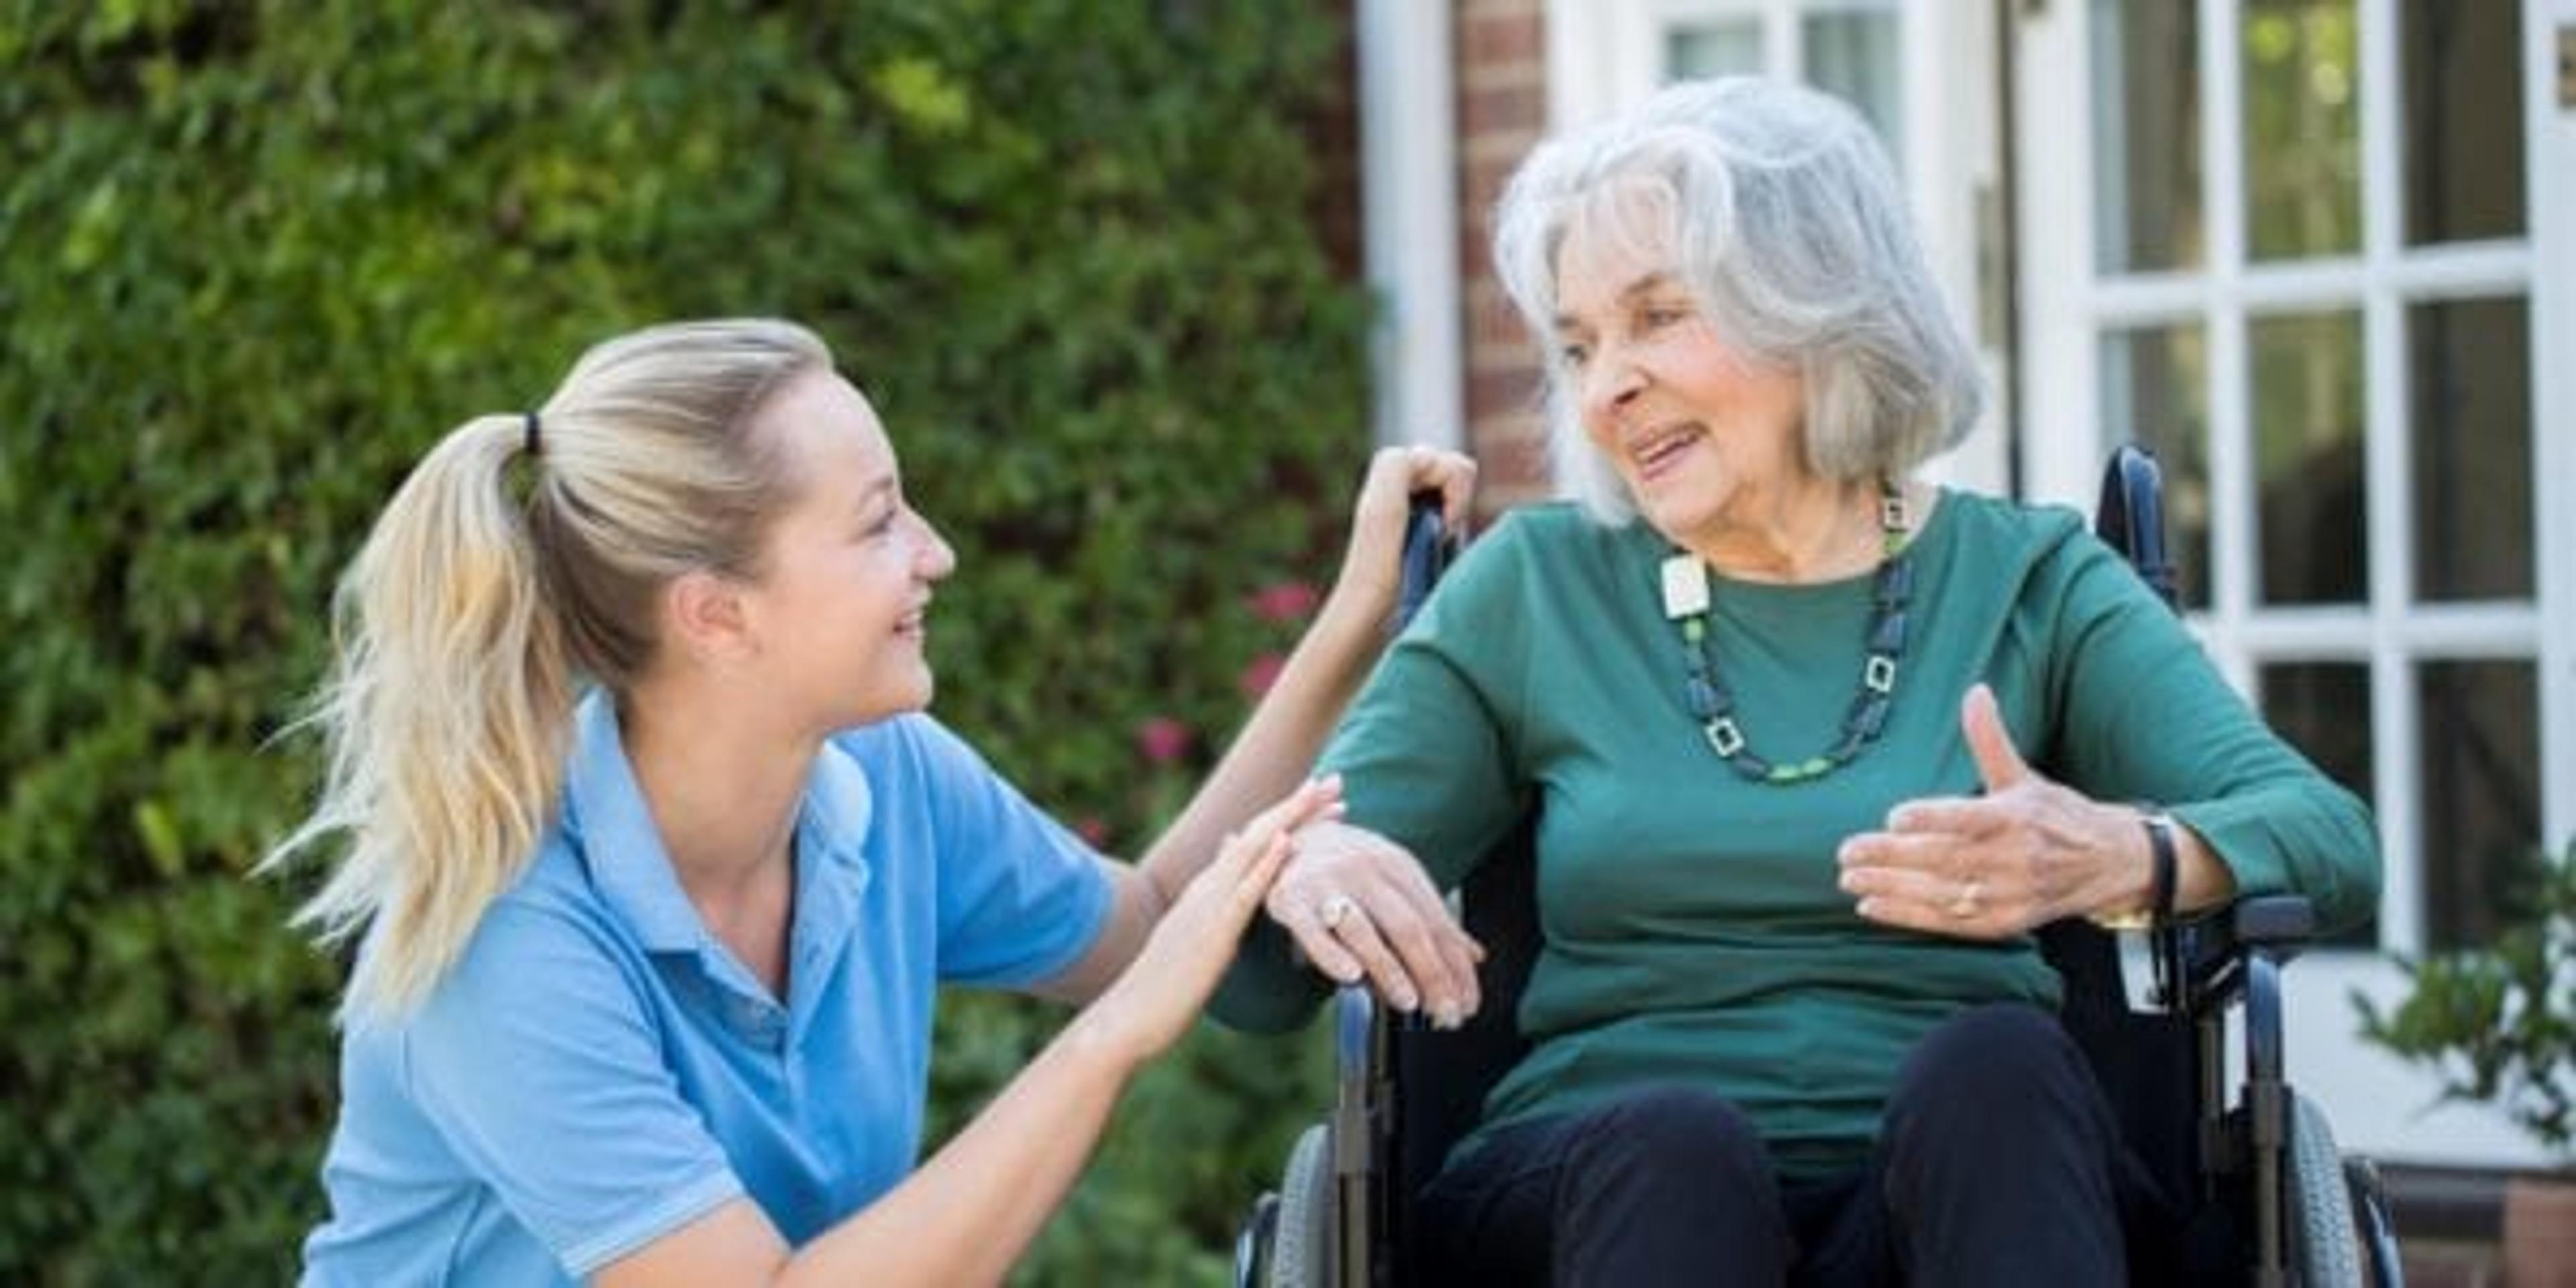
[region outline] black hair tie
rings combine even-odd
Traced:
[[[540,419],[538,412],[532,410],[523,413],[524,433],[524,450],[531,458],[541,454]]]

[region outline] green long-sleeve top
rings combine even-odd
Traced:
[[[1454,887],[1525,811],[1536,808],[1537,901],[1544,942],[1516,1018],[1534,1048],[1488,1097],[1482,1127],[1583,1108],[1647,1083],[1686,1082],[1745,1109],[1786,1173],[1813,1176],[1861,1163],[1902,1057],[1936,1023],[1968,1006],[2013,998],[2054,1007],[2060,984],[2030,936],[1974,943],[1865,922],[1837,884],[1836,847],[1910,798],[1977,793],[1981,784],[1958,722],[1962,696],[1978,680],[1991,684],[2015,744],[2038,770],[2104,801],[2159,802],[2206,841],[2248,893],[2302,891],[2329,925],[2361,917],[2375,904],[2379,857],[2366,809],[2275,736],[2215,670],[2181,623],[2074,514],[1946,491],[1917,535],[1909,637],[1883,738],[1837,772],[1790,786],[1748,781],[1716,758],[1686,702],[1684,639],[1662,612],[1659,565],[1675,551],[1645,523],[1608,528],[1561,504],[1520,509],[1470,548],[1379,666],[1321,760],[1343,775],[1349,820],[1409,847],[1444,889]],[[1871,577],[1793,586],[1712,577],[1711,631],[1718,675],[1734,693],[1749,748],[1774,764],[1803,760],[1836,742],[1861,673]],[[1258,1029],[1300,1023],[1325,991],[1320,977],[1291,963],[1284,936],[1266,923],[1255,931],[1216,1002],[1220,1019]]]

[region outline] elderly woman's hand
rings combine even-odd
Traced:
[[[1323,819],[1299,829],[1294,854],[1264,901],[1269,916],[1294,938],[1315,968],[1344,985],[1368,978],[1382,998],[1401,1010],[1427,1009],[1436,1025],[1454,1028],[1481,1005],[1475,970],[1484,952],[1459,925],[1415,857],[1381,835],[1346,823]]]
[[[1444,523],[1452,534],[1464,532],[1476,475],[1474,460],[1457,452],[1421,446],[1382,448],[1374,455],[1355,504],[1349,542],[1334,586],[1335,595],[1352,598],[1373,618],[1393,609],[1398,591],[1399,562],[1412,495],[1435,491],[1441,498]]]
[[[2013,746],[1989,689],[1978,684],[1963,701],[1961,723],[1987,792],[1975,798],[1919,798],[1892,809],[1885,830],[1852,836],[1839,849],[1842,890],[1857,897],[1857,912],[1875,922],[1937,934],[1986,939],[2010,936],[2063,917],[2144,907],[2153,881],[2153,859],[2138,810],[2102,804],[2033,771]]]

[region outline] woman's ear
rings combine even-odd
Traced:
[[[739,585],[711,571],[697,570],[682,574],[666,585],[660,598],[668,639],[689,657],[707,663],[744,660],[758,655],[758,648]]]

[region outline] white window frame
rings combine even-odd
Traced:
[[[2544,841],[2556,848],[2576,829],[2576,433],[2576,208],[2576,114],[2556,104],[2555,31],[2576,19],[2576,0],[2523,0],[2527,237],[2417,251],[2400,246],[2398,0],[2358,0],[2364,243],[2357,255],[2279,265],[2245,265],[2237,0],[2199,0],[2206,269],[2099,280],[2093,238],[2087,2],[2059,0],[2021,12],[2015,61],[2024,325],[2024,476],[2034,499],[2089,503],[2102,449],[2098,337],[2106,327],[2173,322],[2198,324],[2209,356],[2209,471],[2217,502],[2211,531],[2214,601],[2193,623],[2226,675],[2248,692],[2263,662],[2365,660],[2372,670],[2374,794],[2387,864],[2381,911],[2383,947],[2404,954],[2423,949],[2415,663],[2425,657],[2495,656],[2534,660],[2539,691]],[[2413,300],[2519,294],[2528,301],[2531,332],[2535,583],[2529,604],[2411,605],[2412,508],[2406,491],[2408,398],[2403,313]],[[2247,319],[2316,306],[2359,307],[2364,347],[2370,606],[2286,610],[2251,604],[2255,559],[2246,360]],[[2356,1037],[2354,990],[2391,1004],[2403,994],[2403,976],[2379,954],[2319,951],[2288,971],[2291,1078],[2324,1106],[2345,1148],[2413,1162],[2534,1166],[2546,1160],[2500,1116],[2480,1106],[2433,1106],[2438,1083]]]

